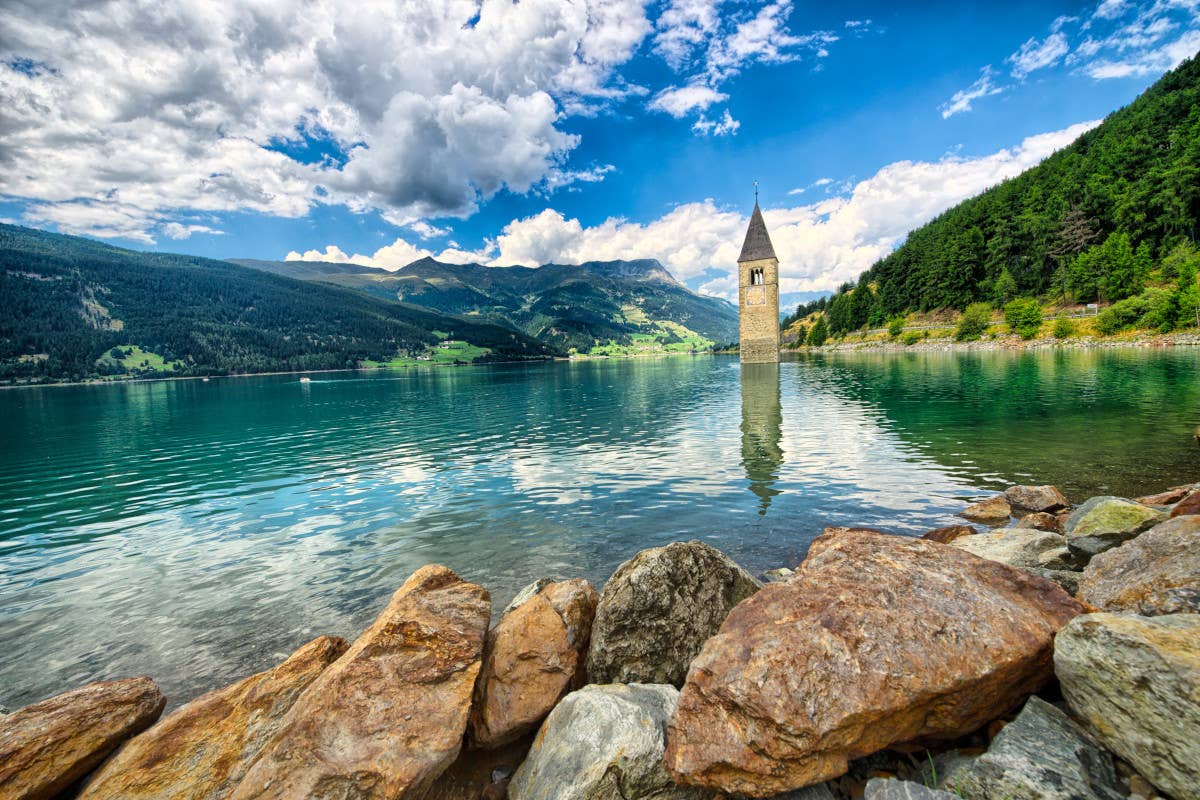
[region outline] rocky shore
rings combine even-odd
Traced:
[[[1082,336],[1063,339],[1047,338],[1024,340],[1015,335],[998,335],[978,340],[960,342],[949,336],[931,336],[910,344],[882,337],[872,339],[833,341],[818,347],[796,347],[786,344],[783,352],[919,352],[1025,350],[1148,348],[1183,346],[1200,346],[1200,333],[1177,333],[1167,334],[1145,333],[1119,335],[1110,337]]]
[[[0,717],[0,799],[76,797],[92,800],[271,798],[474,800],[707,800],[742,797],[800,800],[1200,800],[1200,483],[1137,499],[1098,496],[1073,507],[1054,486],[1017,486],[962,511],[969,523],[931,531],[919,539],[856,528],[829,528],[813,542],[804,561],[754,577],[722,553],[698,541],[638,552],[598,591],[584,579],[538,580],[517,595],[490,629],[491,595],[443,566],[427,565],[408,578],[373,624],[352,643],[323,635],[271,669],[203,695],[160,718],[166,701],[149,677],[92,683]]]

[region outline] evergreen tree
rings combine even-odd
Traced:
[[[807,337],[807,345],[817,347],[822,345],[827,341],[829,333],[829,329],[824,315],[818,317]]]

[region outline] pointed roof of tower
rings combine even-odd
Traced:
[[[742,250],[738,259],[739,263],[761,259],[776,258],[772,244],[757,201],[756,202],[747,231]]]

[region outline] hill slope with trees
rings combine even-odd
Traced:
[[[832,334],[885,325],[889,319],[912,312],[963,308],[979,301],[1000,307],[1021,296],[1065,303],[1127,303],[1125,315],[1147,316],[1163,328],[1186,323],[1195,313],[1185,305],[1194,301],[1197,223],[1200,216],[1200,57],[1194,57],[1167,74],[1130,105],[1109,115],[1103,123],[1032,169],[950,209],[909,235],[906,242],[828,299],[800,306],[790,321],[823,311]]]
[[[469,343],[482,361],[548,357],[558,350],[510,328],[462,318],[329,285],[296,280],[221,261],[181,255],[129,251],[86,239],[0,224],[0,369],[0,381],[78,380],[93,377],[154,374],[197,375],[346,368],[423,353],[449,339]]]
[[[738,338],[738,313],[736,307],[721,299],[696,294],[675,279],[657,260],[592,261],[577,265],[546,264],[539,267],[489,267],[477,264],[450,264],[425,257],[392,273],[348,264],[291,261],[277,262],[234,260],[239,264],[308,280],[328,282],[454,314],[475,316],[517,329],[556,348],[586,353],[607,345],[630,346],[637,342],[653,341],[665,347],[733,342]]]

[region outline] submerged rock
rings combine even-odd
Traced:
[[[207,693],[181,707],[126,744],[93,775],[79,797],[83,800],[117,800],[143,798],[158,800],[219,800],[228,797],[266,741],[277,731],[280,722],[302,691],[347,649],[344,639],[322,636],[296,651],[291,657],[273,669],[249,677],[233,685]]]
[[[1079,616],[1058,633],[1053,660],[1063,693],[1072,711],[1102,743],[1175,800],[1197,800],[1200,796],[1200,614],[1177,614],[1151,618],[1101,613]]]
[[[1045,553],[1054,551],[1064,546],[1065,540],[1061,535],[1033,529],[1003,528],[991,532],[958,539],[952,542],[951,546],[978,556],[1026,570],[1046,568],[1041,558]]]
[[[1064,495],[1053,485],[1027,486],[1022,485],[1009,487],[1004,494],[1005,499],[1014,508],[1034,512],[1055,512],[1066,508],[1070,505]]]
[[[589,685],[565,697],[546,719],[527,758],[514,775],[508,789],[510,800],[702,800],[710,795],[691,788],[675,786],[662,767],[665,727],[678,699],[678,691],[670,685]]]
[[[986,524],[1002,524],[1008,522],[1012,515],[1012,508],[1002,494],[971,505],[957,515],[969,520]]]
[[[148,727],[159,717],[165,705],[165,696],[148,676],[126,679],[91,683],[0,717],[0,796],[7,800],[40,800],[53,797],[87,774],[125,740]]]
[[[308,797],[364,800],[405,798],[425,789],[454,761],[460,750],[490,614],[490,597],[484,588],[466,582],[444,566],[430,565],[415,572],[393,596],[387,608],[338,661],[324,671],[299,697],[232,795],[239,800]]]
[[[488,634],[485,659],[476,687],[470,723],[471,742],[478,747],[493,748],[515,740],[533,730],[567,692],[582,685],[584,677],[583,664],[598,596],[589,582],[581,578],[547,585],[505,615]]]
[[[665,761],[668,771],[681,782],[732,793],[767,796],[843,775],[849,760],[898,743],[963,735],[1014,708],[1050,677],[1053,634],[1084,607],[1052,583],[952,546],[859,530],[827,533],[816,540],[792,581],[769,585],[736,608],[694,661],[670,727]]]
[[[1029,798],[1039,800],[1124,800],[1124,793],[1120,791],[1112,757],[1060,710],[1036,697],[1031,697],[1017,718],[1000,731],[985,754],[971,760],[966,768],[957,769],[940,786],[972,800],[1010,800],[1014,798]]]
[[[1061,533],[1062,529],[1062,523],[1054,514],[1042,512],[1035,512],[1022,517],[1013,527],[1020,529],[1033,529],[1051,532]]]
[[[1166,513],[1122,498],[1107,496],[1090,498],[1069,516],[1064,526],[1068,546],[1075,555],[1084,561],[1097,554],[1125,542],[1166,519]]]
[[[1134,539],[1094,557],[1082,574],[1079,585],[1080,599],[1106,611],[1132,613],[1150,616],[1183,612],[1200,613],[1200,516],[1185,516],[1172,519],[1158,525]]]
[[[588,679],[595,683],[666,683],[681,686],[689,665],[707,639],[717,630],[732,607],[761,589],[760,583],[723,553],[702,542],[694,541],[645,550],[618,567],[603,589],[595,617],[587,663]]]
[[[978,534],[978,530],[972,526],[966,525],[951,525],[926,532],[920,538],[924,540],[932,541],[947,544],[962,537]]]

